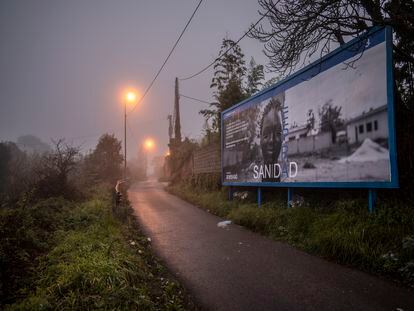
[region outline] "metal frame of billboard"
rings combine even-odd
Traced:
[[[392,29],[389,25],[385,27],[376,27],[364,34],[352,40],[323,57],[317,61],[309,65],[283,80],[222,112],[221,113],[221,177],[222,185],[227,186],[273,187],[294,188],[364,188],[368,189],[385,188],[399,188],[398,177],[397,164],[396,141],[394,109],[394,87],[393,66],[392,43]],[[391,181],[364,181],[348,182],[225,182],[223,174],[223,133],[224,115],[243,105],[252,105],[294,86],[313,77],[322,72],[364,51],[364,47],[353,51],[351,48],[366,40],[381,31],[384,32],[384,40],[378,43],[385,42],[386,46],[386,70],[387,100],[389,135],[388,141],[389,145]],[[370,191],[369,195],[370,207],[375,198],[375,193]],[[292,193],[289,188],[288,197],[291,197]],[[260,205],[261,191],[258,193]]]

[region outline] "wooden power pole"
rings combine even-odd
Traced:
[[[181,138],[182,140],[181,133],[180,115],[179,104],[179,88],[178,79],[176,76],[175,83],[175,92],[174,111],[174,135],[176,144],[182,143],[181,142]]]

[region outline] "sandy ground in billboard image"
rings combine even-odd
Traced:
[[[296,182],[333,181],[390,181],[390,170],[389,153],[388,149],[382,147],[368,139],[366,139],[363,144],[348,157],[336,158],[322,158],[318,155],[314,155],[306,157],[300,157],[290,156],[288,161],[293,161],[297,163],[298,167],[298,173],[296,177],[285,180],[289,182],[298,181]]]

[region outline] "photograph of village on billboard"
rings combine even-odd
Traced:
[[[300,81],[293,86],[273,92],[258,101],[243,104],[223,114],[222,153],[223,183],[302,182],[390,182],[391,178],[387,92],[387,75],[386,46],[385,34],[381,40],[365,40],[363,49],[359,52],[327,69]]]

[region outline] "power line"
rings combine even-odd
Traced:
[[[188,96],[181,94],[180,93],[180,97],[182,97],[197,101],[203,103],[209,104],[212,103],[204,100],[203,100]]]
[[[193,18],[195,14],[200,6],[203,0],[200,0],[198,4],[187,23],[172,48],[167,57],[160,68],[150,84],[146,90],[143,95],[135,106],[131,111],[130,113],[132,113],[135,109],[142,101],[151,88],[154,83],[169,59],[177,45],[182,37]]]
[[[267,15],[270,12],[271,8],[269,8],[269,9],[256,23],[251,26],[247,32],[245,32],[243,36],[238,39],[235,43],[222,54],[217,57],[214,61],[199,71],[194,74],[191,75],[184,78],[179,78],[180,81],[188,80],[199,75],[211,67],[231,50],[244,38],[249,34],[251,30],[255,28]]]

